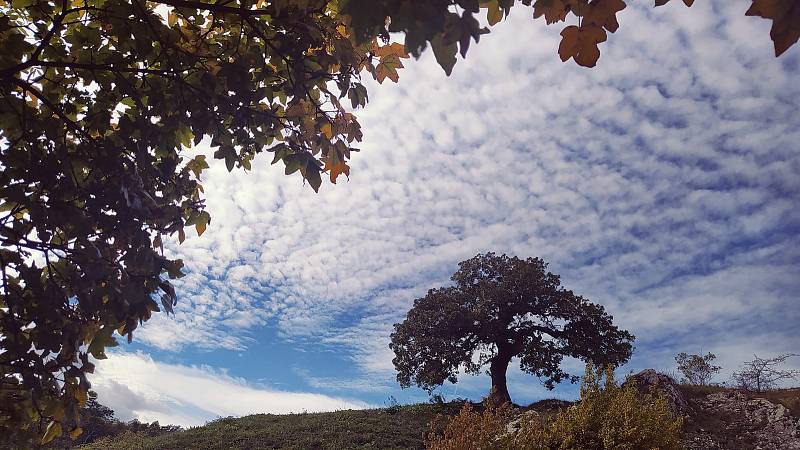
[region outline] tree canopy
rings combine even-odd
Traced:
[[[521,369],[542,379],[546,387],[550,389],[563,380],[578,380],[560,367],[564,357],[578,358],[602,367],[626,362],[631,355],[633,335],[613,325],[612,318],[601,305],[592,303],[561,286],[559,276],[547,271],[547,264],[539,258],[522,259],[488,253],[478,255],[459,264],[459,269],[451,278],[453,285],[429,290],[426,296],[416,299],[404,322],[395,324],[390,346],[396,355],[393,361],[401,387],[409,387],[412,383],[429,391],[447,381],[455,383],[460,370],[477,375],[488,364],[492,382],[492,394],[500,401],[510,401],[506,383],[506,370],[512,358],[519,357]]]
[[[156,0],[0,0],[0,265],[2,271],[0,317],[0,434],[10,439],[31,438],[42,427],[45,442],[68,430],[60,424],[70,423],[86,399],[89,373],[107,348],[116,344],[114,333],[132,338],[135,328],[157,311],[171,312],[178,296],[169,280],[182,276],[182,260],[164,257],[163,240],[170,235],[183,242],[187,225],[202,235],[212,219],[204,207],[200,177],[211,157],[224,161],[228,169],[250,170],[254,156],[264,152],[317,191],[324,176],[333,183],[350,173],[349,160],[363,134],[353,112],[369,100],[361,75],[396,81],[404,60],[429,46],[448,75],[456,61],[484,33],[507,16],[515,0],[254,0],[228,1]],[[577,19],[579,25],[566,26],[558,54],[586,66],[594,66],[599,56],[598,44],[617,28],[616,14],[627,5],[623,0],[524,0],[535,16],[551,23]],[[747,13],[773,19],[772,36],[779,54],[798,39],[798,6],[791,0],[755,0]],[[214,153],[189,158],[184,151],[207,137]],[[401,35],[403,42],[391,42],[392,32]]]

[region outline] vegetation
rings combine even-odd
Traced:
[[[88,400],[80,411],[80,427],[82,432],[74,438],[70,436],[57,437],[45,447],[50,448],[71,448],[94,442],[101,439],[117,436],[126,433],[137,433],[149,436],[155,436],[180,430],[180,427],[171,425],[163,426],[157,421],[150,423],[140,422],[137,418],[129,422],[124,422],[116,418],[113,410],[99,403],[95,392],[90,391]]]
[[[242,448],[305,450],[383,449],[387,450],[414,449],[424,449],[423,436],[435,414],[455,415],[462,403],[449,403],[440,405],[424,404],[372,410],[343,411],[324,413],[281,415],[255,415],[238,418],[224,418],[213,421],[203,426],[158,436],[129,433],[96,442],[80,448],[95,450],[165,450],[200,449],[204,450]]]
[[[103,360],[106,348],[116,345],[115,333],[131,339],[137,326],[157,311],[171,312],[178,296],[169,280],[182,276],[183,261],[164,257],[163,238],[176,235],[182,243],[188,225],[201,235],[212,220],[203,203],[200,175],[207,166],[206,154],[187,159],[183,150],[206,137],[229,169],[249,169],[256,154],[270,152],[287,174],[298,173],[316,192],[321,186],[323,172],[334,184],[341,175],[349,176],[349,158],[362,134],[352,110],[367,104],[367,93],[360,77],[364,72],[378,80],[397,80],[402,58],[418,55],[429,45],[447,74],[452,70],[458,52],[464,57],[471,42],[487,32],[476,18],[482,7],[491,26],[507,15],[515,0],[441,0],[418,2],[391,0],[259,0],[217,3],[187,0],[0,0],[0,225],[0,267],[2,271],[0,313],[0,436],[11,442],[49,441],[64,433],[79,435],[78,416],[90,386],[85,376],[95,368],[88,355]],[[599,57],[599,44],[618,28],[616,14],[627,6],[624,0],[523,0],[549,24],[579,16],[581,25],[564,27],[558,56],[592,67]],[[800,9],[794,0],[755,0],[747,14],[772,19],[776,55],[798,40]],[[390,32],[403,34],[404,43],[389,43]],[[347,96],[350,109],[340,103]]]
[[[452,276],[453,286],[429,290],[426,296],[416,299],[405,320],[395,326],[390,345],[396,356],[393,360],[401,386],[406,387],[413,383],[429,391],[447,381],[456,383],[459,369],[478,374],[483,366],[489,365],[493,393],[498,403],[510,401],[506,380],[506,372],[511,359],[518,356],[522,370],[543,379],[548,389],[565,379],[578,380],[561,369],[561,362],[565,355],[604,365],[624,363],[631,356],[633,335],[612,325],[612,318],[600,305],[594,304],[561,286],[559,276],[546,271],[547,264],[539,258],[522,259],[488,253],[478,255],[459,264],[459,270]]]
[[[721,366],[716,366],[711,363],[717,358],[713,353],[708,353],[704,355],[700,355],[694,354],[690,355],[682,352],[675,356],[675,360],[678,366],[679,371],[683,374],[685,383],[696,385],[707,385],[713,376],[721,370]]]
[[[664,398],[659,395],[641,395],[633,386],[621,387],[615,383],[613,371],[610,367],[605,370],[605,381],[601,384],[604,374],[588,365],[581,388],[581,401],[561,411],[552,418],[531,414],[523,417],[519,431],[510,431],[508,426],[514,415],[508,404],[495,408],[487,408],[480,414],[473,412],[468,405],[447,424],[443,433],[432,432],[428,441],[428,450],[498,450],[609,449],[659,449],[663,450],[680,449],[680,434],[683,419],[673,417]]]
[[[800,370],[785,370],[778,367],[791,357],[800,356],[795,354],[784,354],[771,358],[761,358],[755,355],[753,360],[744,363],[742,369],[732,374],[733,384],[739,388],[746,391],[753,391],[759,393],[776,388],[780,382],[796,379],[800,377]]]

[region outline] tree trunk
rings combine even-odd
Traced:
[[[491,381],[492,383],[491,400],[495,405],[500,405],[511,401],[507,386],[506,374],[508,366],[513,355],[505,348],[501,347],[495,357],[491,359],[490,368]]]

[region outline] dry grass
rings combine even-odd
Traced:
[[[752,394],[756,397],[763,397],[775,403],[779,403],[788,408],[795,417],[800,417],[800,388],[790,388],[788,389],[778,389],[772,390],[759,394]]]

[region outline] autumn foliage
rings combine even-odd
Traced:
[[[673,417],[664,398],[658,394],[642,396],[633,386],[622,387],[616,384],[612,369],[596,371],[588,364],[583,381],[580,401],[563,409],[552,417],[543,416],[533,411],[522,415],[507,404],[498,407],[487,405],[482,412],[476,412],[469,403],[443,427],[434,420],[427,441],[427,450],[512,450],[625,449],[630,450],[645,449],[680,450],[680,434],[682,427],[682,419]],[[510,426],[515,419],[521,423],[516,427]]]

